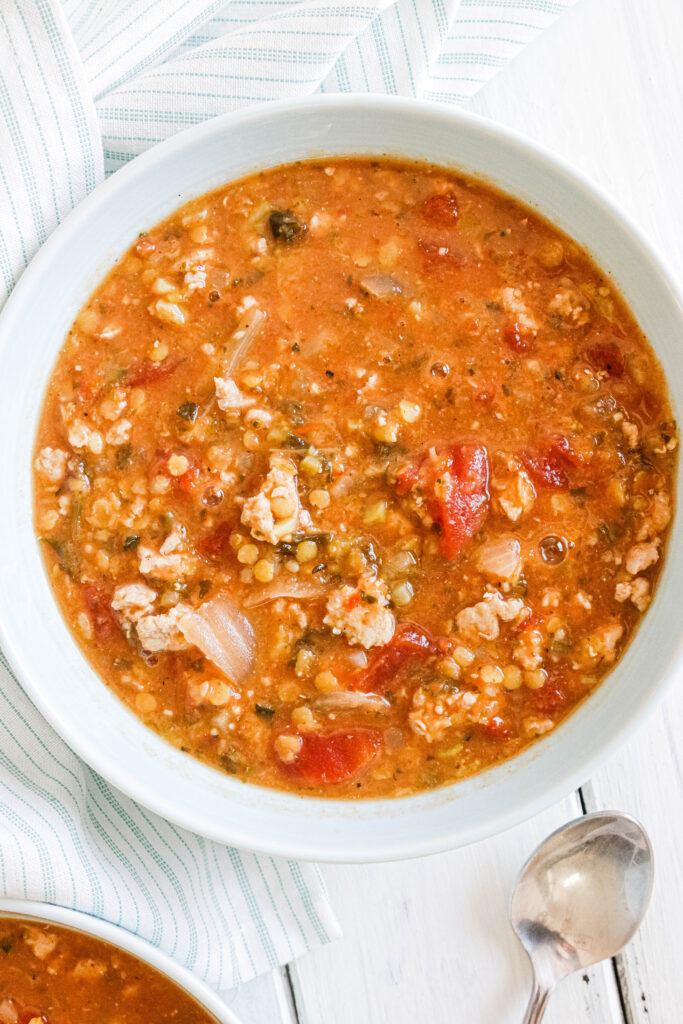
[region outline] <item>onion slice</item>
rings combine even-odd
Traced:
[[[494,579],[509,581],[515,580],[519,575],[522,569],[522,559],[520,541],[509,533],[488,541],[483,544],[476,553],[476,563],[479,570]]]
[[[284,598],[288,598],[301,601],[313,600],[323,596],[328,592],[329,587],[304,581],[288,580],[283,581],[277,580],[272,583],[264,586],[250,594],[243,602],[245,607],[255,607]]]
[[[372,295],[379,298],[388,298],[394,295],[401,294],[404,290],[403,286],[396,278],[391,275],[385,274],[373,274],[365,275],[360,281],[360,285],[363,290]]]
[[[255,655],[255,637],[251,624],[227,596],[222,595],[201,604],[197,609],[188,612],[179,620],[178,627],[187,641],[196,647],[235,684],[239,685],[245,681],[253,670]]]
[[[378,694],[353,691],[338,690],[318,695],[312,700],[311,705],[316,711],[327,712],[340,712],[357,710],[362,711],[387,712],[391,706],[388,700]]]
[[[258,306],[252,306],[243,315],[231,339],[234,347],[226,359],[223,369],[223,376],[231,376],[238,367],[258,333],[259,333],[266,318],[266,314]]]

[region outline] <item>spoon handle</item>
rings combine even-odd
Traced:
[[[551,992],[551,988],[541,986],[537,979],[534,979],[534,986],[524,1019],[523,1024],[539,1024],[544,1015]]]

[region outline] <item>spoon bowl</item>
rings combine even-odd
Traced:
[[[536,980],[524,1024],[533,1024],[541,1020],[550,994],[555,984],[569,974],[615,955],[630,941],[641,923],[649,902],[653,881],[653,852],[647,835],[637,820],[618,812],[600,812],[584,816],[561,827],[541,844],[522,868],[511,900],[510,921],[532,962]]]

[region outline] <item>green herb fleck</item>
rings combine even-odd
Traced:
[[[198,404],[192,401],[185,401],[177,408],[177,414],[180,418],[189,423],[194,423],[197,417],[199,408]]]
[[[133,446],[128,442],[117,447],[115,455],[115,468],[119,470],[125,469],[130,463],[133,452]]]
[[[40,539],[55,551],[60,569],[69,576],[73,578],[80,572],[80,561],[75,551],[70,543],[58,540],[57,538],[43,537]]]
[[[299,436],[291,433],[288,433],[283,442],[283,447],[295,449],[307,449],[309,446],[308,442]]]

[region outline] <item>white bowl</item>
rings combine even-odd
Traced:
[[[109,943],[123,950],[157,970],[190,996],[221,1024],[241,1024],[214,990],[173,959],[135,934],[102,919],[66,907],[19,899],[0,899],[0,917],[13,916],[23,919],[33,919],[37,922],[47,922],[84,933]]]
[[[597,187],[542,148],[495,124],[444,106],[381,97],[329,96],[260,107],[212,120],[178,135],[142,155],[102,185],[55,232],[22,277],[0,319],[0,436],[6,439],[3,475],[7,488],[0,510],[0,641],[30,697],[65,740],[97,771],[130,796],[172,821],[211,838],[255,850],[316,860],[369,861],[421,855],[469,843],[504,829],[550,805],[586,779],[655,705],[682,661],[679,615],[683,556],[680,517],[675,522],[655,600],[622,660],[597,692],[558,729],[513,760],[459,784],[406,799],[358,802],[304,798],[243,784],[175,750],[140,723],[97,678],[75,645],[53,599],[32,527],[31,454],[42,395],[59,349],[77,311],[113,260],[131,244],[135,236],[196,195],[256,169],[317,155],[382,154],[425,160],[481,176],[533,206],[586,247],[626,297],[664,365],[676,414],[683,404],[683,361],[679,341],[683,328],[681,295],[665,266],[634,225]]]

